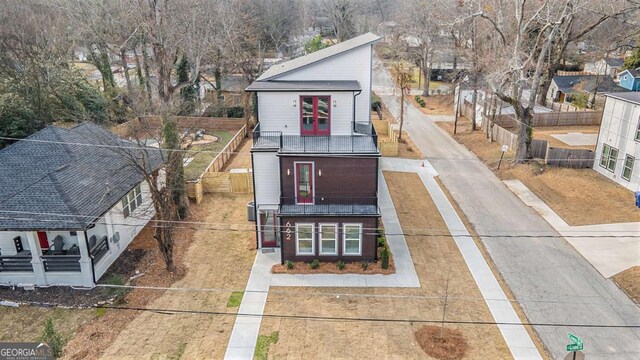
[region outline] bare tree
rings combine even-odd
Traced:
[[[322,0],[322,9],[323,11],[329,19],[335,36],[338,42],[342,42],[356,35],[355,20],[358,4],[352,0]]]
[[[394,75],[395,79],[396,89],[399,93],[400,113],[400,118],[398,140],[402,142],[402,138],[404,119],[406,111],[406,97],[410,95],[411,87],[411,75],[408,69],[401,62],[397,62],[399,63],[394,64],[392,68]]]

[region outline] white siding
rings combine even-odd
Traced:
[[[359,122],[368,122],[370,118],[370,109],[372,58],[372,45],[366,45],[337,55],[332,57],[276,77],[277,80],[357,80],[362,88],[362,92],[356,99],[356,120]],[[265,103],[259,103],[260,108]],[[261,124],[264,118],[260,118]]]
[[[255,190],[256,206],[265,205],[277,205],[280,201],[280,184],[279,159],[276,155],[276,152],[252,152],[253,162],[253,170],[256,181],[254,182]]]
[[[319,92],[309,93],[287,92],[262,92],[258,94],[258,106],[260,126],[260,131],[282,131],[284,135],[300,135],[300,96],[303,95],[331,96],[330,107],[330,126],[332,135],[351,135],[353,112],[353,92]],[[292,106],[295,100],[296,106]],[[334,100],[336,105],[333,105]]]
[[[0,234],[0,254],[5,255],[15,255],[16,251],[13,239],[17,236],[21,237],[24,250],[29,250],[29,245],[27,241],[26,232],[2,231]]]
[[[600,173],[633,191],[640,191],[640,165],[638,160],[640,159],[640,143],[634,140],[635,135],[640,119],[640,105],[617,99],[608,97],[605,106],[596,151],[596,160],[594,164],[594,169]],[[617,158],[616,166],[613,173],[600,166],[600,160],[602,156],[603,143],[619,150]],[[631,177],[629,181],[625,180],[621,177],[624,165],[626,155],[631,155],[636,159]]]

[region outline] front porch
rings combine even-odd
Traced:
[[[100,264],[110,252],[108,237],[104,232],[104,228],[99,226],[85,231],[42,231],[0,232],[0,284],[11,285],[23,285],[30,284],[39,286],[62,285],[82,286],[89,287],[94,285],[96,280],[96,265]]]

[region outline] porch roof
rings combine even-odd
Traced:
[[[148,170],[158,169],[163,162],[161,150],[154,148],[135,149],[136,144],[119,138],[112,133],[92,123],[83,123],[69,129],[50,126],[26,138],[0,150],[0,201],[0,230],[82,230],[108,210],[145,178],[136,168],[136,162],[145,158]]]

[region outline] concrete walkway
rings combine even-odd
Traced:
[[[640,223],[624,223],[578,226],[570,226],[547,205],[519,180],[503,180],[507,187],[525,203],[536,211],[584,257],[604,276],[608,278],[631,267],[640,265]],[[606,235],[611,237],[598,238],[597,235]]]
[[[511,192],[482,161],[433,123],[430,116],[409,104],[406,111],[405,128],[421,151],[439,173],[439,178],[449,191],[478,233],[485,235],[481,238],[495,265],[524,311],[530,322],[542,324],[568,324],[564,326],[533,326],[553,359],[562,359],[566,354],[567,332],[571,332],[584,339],[586,358],[601,359],[640,359],[640,328],[623,328],[574,327],[569,324],[640,325],[640,308],[610,280],[605,278],[562,237],[547,238],[499,236],[493,234],[559,234],[552,226]],[[388,72],[376,60],[373,76],[373,88],[393,115],[399,116],[399,108],[393,82]]]
[[[496,323],[510,323],[518,325],[497,325],[506,343],[515,359],[542,359],[540,354],[508,299],[468,231],[439,185],[434,178],[438,174],[428,161],[383,158],[382,163],[383,170],[413,172],[417,173],[428,191],[445,222],[473,277]]]

